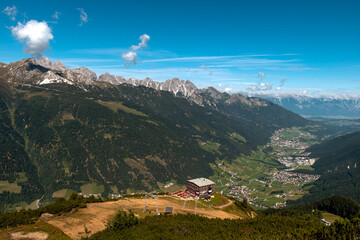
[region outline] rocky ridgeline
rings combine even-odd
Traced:
[[[177,78],[170,79],[163,82],[156,82],[149,78],[143,80],[139,80],[134,78],[125,78],[121,76],[115,76],[108,73],[101,74],[99,77],[92,71],[85,67],[69,69],[60,61],[51,62],[47,57],[43,57],[37,60],[30,58],[7,64],[1,63],[0,67],[6,70],[8,82],[36,85],[41,85],[59,83],[63,83],[80,86],[81,88],[85,88],[90,85],[99,85],[103,82],[109,83],[113,85],[119,85],[126,84],[134,86],[142,86],[154,89],[158,91],[167,91],[172,92],[175,96],[185,98],[202,106],[207,106],[217,110],[217,104],[222,101],[228,104],[239,102],[252,107],[257,106],[257,107],[266,106],[268,102],[258,98],[249,98],[239,94],[230,95],[219,91],[212,87],[202,89],[198,89],[190,80],[181,80]]]

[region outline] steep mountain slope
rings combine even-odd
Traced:
[[[360,131],[335,138],[324,143],[312,147],[308,150],[312,152],[312,156],[319,158],[313,166],[321,176],[319,180],[315,182],[315,186],[310,189],[310,194],[305,196],[301,201],[310,201],[319,199],[325,196],[336,195],[341,195],[348,196],[359,202],[360,200]]]
[[[279,106],[273,103],[260,98],[252,97],[246,97],[240,94],[234,94],[230,95],[226,93],[222,93],[213,88],[201,89],[200,95],[203,99],[202,101],[203,105],[210,107],[208,108],[216,109],[235,119],[237,119],[254,124],[258,128],[265,134],[270,137],[274,130],[281,128],[285,128],[293,126],[303,126],[313,124],[311,121],[306,120],[298,115]]]
[[[25,150],[25,142],[22,137],[13,127],[10,111],[6,104],[7,97],[4,91],[6,88],[4,84],[0,81],[0,163],[0,201],[1,199],[0,209],[4,206],[3,204],[10,202],[18,202],[25,201],[30,202],[35,197],[40,197],[43,189],[39,181],[35,166],[34,165],[29,158]],[[10,194],[10,192],[5,190],[9,190],[14,189],[19,194]]]
[[[216,92],[210,93],[196,89],[189,82],[181,81],[178,86],[173,85],[176,81],[171,80],[166,91],[160,91],[153,88],[125,83],[113,84],[111,74],[105,82],[103,74],[94,82],[96,75],[86,68],[68,69],[59,62],[52,63],[44,59],[38,63],[33,59],[26,59],[0,67],[1,93],[4,123],[1,127],[1,138],[12,142],[2,145],[1,155],[4,159],[14,146],[19,153],[10,161],[3,170],[4,176],[14,175],[18,185],[24,180],[24,173],[29,184],[38,186],[27,191],[27,203],[45,193],[45,199],[49,199],[54,191],[70,189],[79,191],[88,183],[95,184],[105,196],[111,192],[131,190],[150,190],[157,188],[158,184],[174,180],[183,185],[188,178],[211,176],[213,172],[209,164],[219,160],[231,161],[242,155],[250,154],[259,145],[265,144],[272,130],[290,125],[305,124],[310,122],[262,99],[245,98],[240,95],[232,96]],[[7,199],[24,197],[25,190],[21,185],[21,193],[0,188],[2,204]],[[5,184],[11,184],[10,177],[4,177]],[[191,95],[182,94],[189,93],[193,90]]]

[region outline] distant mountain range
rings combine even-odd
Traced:
[[[337,119],[356,118],[360,119],[360,95],[319,95],[315,96],[304,94],[289,93],[283,94],[255,93],[243,93],[247,96],[259,97],[265,99],[281,106],[302,116],[311,118],[316,117],[330,118]]]
[[[249,154],[259,146],[266,143],[274,130],[285,127],[310,125],[314,123],[271,102],[258,98],[249,98],[239,94],[222,93],[213,88],[198,89],[189,81],[174,79],[160,83],[147,79],[143,80],[127,79],[107,74],[98,76],[87,68],[68,69],[59,61],[52,63],[47,57],[36,61],[32,59],[24,59],[10,64],[0,64],[0,137],[1,177],[0,200],[2,209],[13,209],[15,201],[29,203],[45,194],[43,201],[51,198],[54,192],[71,190],[79,191],[89,184],[105,195],[120,191],[152,190],[171,180],[183,185],[188,178],[207,177],[214,173],[209,164],[219,160],[230,161],[240,156]]]

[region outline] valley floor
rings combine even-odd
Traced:
[[[310,157],[310,153],[305,151],[309,146],[317,143],[316,138],[310,131],[316,131],[316,126],[311,127],[301,128],[296,127],[278,130],[274,132],[270,142],[266,145],[261,147],[250,156],[243,156],[231,162],[219,161],[211,166],[216,174],[211,178],[217,185],[218,191],[231,197],[239,199],[247,198],[250,204],[257,209],[262,209],[272,207],[276,208],[286,206],[286,200],[295,200],[306,194],[311,187],[311,183],[317,180],[321,176],[311,173],[314,169],[310,166],[317,160]],[[306,170],[311,174],[293,172],[293,170]]]

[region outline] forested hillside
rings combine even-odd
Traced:
[[[311,201],[334,195],[341,195],[348,196],[359,202],[360,200],[360,155],[360,132],[353,133],[338,137],[318,145],[313,146],[309,150],[312,154],[313,157],[320,158],[313,165],[317,173],[321,175],[320,179],[315,182],[315,186],[310,189],[310,194],[305,196],[299,201]]]
[[[226,96],[216,108],[206,104],[202,106],[184,97],[176,97],[172,92],[160,91],[150,88],[125,84],[116,85],[106,82],[91,82],[90,86],[78,81],[85,77],[78,73],[54,71],[38,65],[31,58],[0,67],[1,99],[1,138],[3,142],[0,156],[7,162],[2,166],[2,181],[0,186],[1,208],[13,209],[12,203],[22,200],[24,206],[44,195],[43,202],[59,195],[63,196],[72,191],[82,191],[92,187],[92,192],[101,193],[106,196],[110,193],[144,190],[148,191],[160,188],[158,184],[163,184],[172,180],[179,184],[184,184],[188,178],[208,177],[214,173],[209,164],[218,160],[231,161],[242,155],[248,155],[260,145],[266,144],[273,129],[295,125],[303,125],[310,122],[264,100],[240,98],[238,94],[235,100]],[[58,77],[62,76],[60,82],[49,84],[39,84],[45,76]],[[70,76],[74,82],[69,84],[65,78]],[[216,104],[215,98],[207,100]]]
[[[210,108],[217,109],[221,112],[231,117],[231,118],[254,124],[258,128],[267,136],[270,137],[274,130],[281,128],[286,128],[294,126],[304,126],[314,124],[314,122],[307,120],[292,112],[278,105],[260,98],[252,97],[246,97],[240,94],[234,94],[230,95],[226,93],[222,93],[211,87],[201,91],[201,96],[205,99],[203,103]]]

